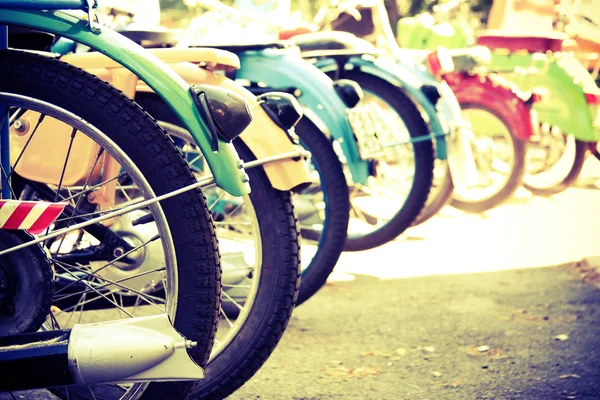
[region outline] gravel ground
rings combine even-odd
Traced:
[[[594,283],[597,278],[582,280],[582,269],[588,269],[585,263],[558,267],[529,269],[477,274],[452,275],[405,279],[383,280],[362,276],[351,282],[340,282],[326,286],[318,295],[296,310],[289,328],[277,349],[258,374],[230,399],[499,399],[600,399],[600,292]]]

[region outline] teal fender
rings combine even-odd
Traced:
[[[165,64],[149,52],[123,36],[103,26],[100,33],[92,33],[87,22],[76,16],[60,11],[35,11],[2,9],[0,13],[0,24],[22,26],[49,32],[76,41],[102,53],[119,63],[134,73],[157,93],[171,108],[182,121],[195,139],[207,161],[217,185],[234,196],[240,196],[249,193],[250,189],[242,165],[236,152],[231,144],[220,140],[218,152],[213,152],[211,148],[211,136],[208,128],[195,106],[189,90],[189,85]]]
[[[450,133],[446,122],[439,115],[435,105],[429,100],[421,89],[425,85],[438,86],[439,82],[425,70],[418,73],[419,65],[406,64],[399,62],[394,59],[386,59],[382,57],[376,57],[366,55],[352,55],[347,58],[343,67],[339,70],[338,63],[332,58],[326,57],[318,59],[314,65],[324,72],[329,74],[338,69],[337,79],[345,79],[345,73],[352,71],[357,71],[374,76],[396,87],[409,97],[422,114],[425,120],[429,124],[431,138],[436,141],[436,155],[438,159],[447,159],[447,148],[445,136]]]
[[[340,144],[354,183],[366,184],[369,173],[369,162],[360,158],[359,152],[347,114],[348,109],[332,86],[332,80],[316,68],[299,57],[299,53],[293,49],[265,49],[258,51],[246,51],[238,54],[241,62],[241,68],[236,73],[236,78],[254,83],[260,83],[275,89],[292,87],[297,89],[295,94],[299,101],[305,107],[305,114],[321,131]]]

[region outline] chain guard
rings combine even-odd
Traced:
[[[35,332],[41,327],[50,311],[54,292],[53,272],[51,263],[40,245],[32,245],[0,257],[0,284],[4,287],[0,287],[0,337],[28,332]],[[23,231],[14,231],[0,230],[0,249],[7,249],[32,240],[32,236]]]

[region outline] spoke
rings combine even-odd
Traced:
[[[130,250],[119,256],[110,262],[90,272],[85,273],[93,276],[100,271],[126,257],[130,254],[138,250],[152,242],[160,238],[158,234],[152,238],[136,247]],[[85,276],[77,279],[77,280],[70,283],[66,286],[55,292],[55,295],[60,293],[64,290],[76,283],[81,281],[81,280],[85,279]]]
[[[105,278],[101,278],[108,283],[106,283],[99,286],[95,288],[89,288],[93,290],[87,290],[79,292],[66,295],[54,300],[59,301],[79,294],[90,293],[97,290],[103,289],[109,286],[114,285],[119,287],[123,289],[137,294],[143,297],[148,298],[151,300],[156,300],[164,304],[165,300],[158,297],[149,295],[139,291],[123,285],[120,285],[120,283],[126,281],[153,273],[165,271],[167,267],[163,267],[152,270],[143,272],[134,276],[122,278],[118,280],[114,281]]]
[[[219,222],[215,221],[214,224],[216,226],[251,226],[254,225],[250,222]]]
[[[74,305],[61,310],[57,315],[61,315],[63,313],[68,312],[75,309],[81,305],[83,306],[84,305],[95,301],[101,298],[101,296],[94,296],[96,297],[91,297],[83,301],[78,302]],[[63,297],[63,298],[57,300],[61,300],[67,297]],[[77,294],[75,295],[79,294],[81,293],[75,293]]]
[[[68,201],[72,200],[75,196],[79,196],[87,193],[92,191],[97,188],[102,186],[115,180],[123,177],[127,175],[126,171],[121,173],[115,177],[111,178],[99,183],[92,186],[90,186],[85,190],[83,190],[72,196],[65,198],[61,199],[64,201]],[[75,188],[77,187],[72,187]]]
[[[93,400],[97,400],[96,396],[94,394],[90,385],[87,386],[93,399]]]
[[[87,282],[82,282],[85,284],[94,292],[95,292],[104,298],[116,307],[123,311],[125,314],[132,318],[133,318],[133,315],[132,315],[124,309],[114,302],[107,296],[102,293],[98,290],[87,284]],[[71,274],[71,273],[68,268],[63,267],[65,266],[59,265],[62,263],[57,263],[55,264],[64,269],[67,273]],[[88,292],[84,292],[84,294],[86,293]]]
[[[101,148],[98,153],[93,166],[89,173],[84,185],[84,191],[87,186],[91,178],[93,171],[94,171],[101,156],[104,152],[104,148]],[[68,229],[71,225],[72,221],[68,221],[67,227],[63,230],[66,230],[57,248],[56,253],[57,255],[66,237],[67,233],[69,233]],[[83,197],[79,196],[77,200],[71,216],[72,217],[75,215]],[[56,192],[58,196],[60,189],[60,185]],[[66,161],[65,164],[66,167]],[[62,182],[62,177],[61,180]],[[61,234],[57,235],[58,236]]]
[[[240,311],[243,310],[243,307],[224,291],[221,293],[230,300],[235,306],[239,308]]]
[[[234,285],[224,284],[221,286],[228,288],[244,288],[248,289],[252,286],[248,285]]]
[[[209,211],[213,211],[211,210],[216,206],[218,202],[224,198],[226,192],[224,191],[220,191],[219,195],[217,197],[214,202],[210,205],[209,206]]]
[[[71,135],[71,138],[68,149],[67,148],[67,153],[63,168],[61,172],[61,174],[58,186],[55,197],[54,202],[57,202],[62,185],[68,162],[72,148],[73,143],[77,132],[77,128],[73,128]]]
[[[104,216],[92,219],[75,225],[69,228],[61,229],[22,244],[6,249],[0,251],[0,255],[10,253],[65,234],[73,230],[84,228],[107,219],[114,218],[149,205],[157,203],[166,199],[174,197],[182,193],[202,187],[208,186],[214,184],[214,179],[212,176],[203,179],[197,182],[173,191],[124,208],[120,210],[109,213]]]
[[[118,187],[121,192],[129,202],[131,202],[131,198],[130,197],[127,193],[123,188],[120,182],[117,182]]]
[[[234,325],[230,320],[224,311],[222,307],[221,306],[220,311],[224,318],[227,322],[228,323],[230,328],[232,328]]]
[[[2,183],[2,187],[4,184],[8,183],[10,178],[14,172],[30,142],[34,136],[39,126],[45,117],[45,114],[40,114],[40,115],[32,133],[26,142],[22,150],[14,164],[10,173],[6,176],[6,180],[3,179]],[[12,124],[15,121],[11,121],[11,126]]]

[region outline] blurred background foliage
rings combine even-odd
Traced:
[[[193,6],[195,0],[160,0],[162,15],[162,24],[166,26],[183,28],[195,14],[202,9]],[[405,16],[412,16],[428,10],[428,9],[439,1],[437,0],[384,0],[390,19],[392,27],[395,28],[398,20]],[[304,20],[311,20],[321,6],[327,3],[330,0],[291,0],[292,12],[301,12]],[[493,0],[473,0],[469,2],[474,16],[485,23]],[[222,0],[222,4],[233,5],[233,0]]]

